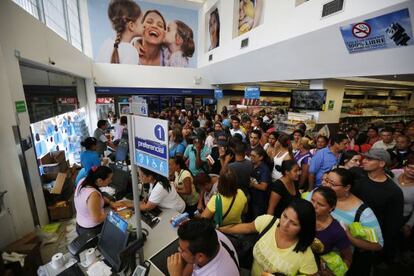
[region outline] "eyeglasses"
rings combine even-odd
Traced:
[[[328,178],[324,178],[323,180],[332,187],[339,187],[344,185],[340,184],[334,183],[336,182]]]

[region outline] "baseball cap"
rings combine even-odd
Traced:
[[[377,160],[385,161],[387,164],[390,163],[391,159],[390,155],[386,150],[382,149],[370,149],[364,156],[367,158]]]

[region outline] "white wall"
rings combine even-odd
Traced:
[[[244,50],[239,50],[239,38],[230,41],[227,46],[222,34],[223,45],[212,51],[215,59],[212,64],[206,66],[207,55],[201,56],[200,64],[205,64],[200,69],[212,83],[238,83],[300,79],[320,79],[355,76],[409,74],[414,72],[414,46],[373,51],[355,54],[349,54],[343,41],[340,31],[341,26],[408,7],[412,16],[414,12],[414,1],[359,1],[347,0],[346,10],[339,17],[344,17],[351,12],[355,15],[361,13],[356,11],[356,2],[360,3],[361,8],[364,12],[375,10],[367,15],[339,23],[335,16],[320,21],[329,20],[332,24],[319,24],[319,29],[303,34],[305,32],[318,27],[306,14],[294,13],[289,14],[285,6],[287,2],[293,5],[293,1],[266,1],[267,7],[265,11],[265,23],[244,36],[250,36],[250,46]],[[289,21],[292,25],[288,33],[274,29],[270,30],[265,26],[267,20],[279,20],[277,14]],[[298,11],[308,5],[319,1],[310,1],[298,7]],[[221,1],[222,6],[227,7],[227,11],[231,10],[227,1]],[[395,3],[401,3],[378,11],[378,7],[388,6]],[[229,27],[224,26],[224,33],[231,35]],[[282,14],[273,9],[273,5],[280,7]],[[269,41],[274,44],[263,47]],[[260,35],[260,32],[265,32],[268,36]],[[272,42],[275,38],[280,40],[276,43]],[[302,34],[288,39],[287,37]],[[411,15],[412,25],[414,21]],[[281,27],[281,21],[277,25]],[[290,26],[288,23],[282,26]],[[301,23],[302,29],[298,28]],[[293,18],[291,22],[289,17]]]
[[[196,69],[192,68],[174,68],[170,67],[148,66],[125,65],[97,63],[93,65],[93,73],[96,86],[123,87],[143,87],[166,88],[211,88],[209,80]],[[201,83],[196,85],[195,80],[201,77]]]
[[[0,112],[2,120],[0,127],[0,151],[4,159],[0,163],[1,182],[5,185],[8,192],[6,199],[12,215],[15,232],[17,238],[32,231],[34,227],[19,161],[11,127],[18,124],[23,138],[30,135],[29,117],[27,112],[15,115],[14,102],[20,100],[25,100],[19,64],[19,59],[48,69],[55,70],[86,78],[91,78],[91,60],[69,44],[42,23],[33,17],[11,1],[0,1],[0,50],[0,91],[2,99],[0,103]],[[48,222],[45,203],[37,167],[34,149],[32,148],[25,152],[33,191],[41,223],[44,224]],[[54,66],[49,65],[49,58],[55,62]],[[19,51],[20,59],[15,56],[15,50]],[[0,241],[4,242],[3,238],[0,234]]]
[[[199,68],[209,64],[227,59],[267,46],[296,37],[370,13],[381,10],[400,3],[407,3],[413,1],[401,0],[346,0],[343,11],[325,18],[321,18],[323,4],[330,1],[326,0],[315,0],[309,1],[295,8],[295,1],[291,0],[264,0],[264,5],[262,13],[263,23],[249,32],[238,37],[233,38],[233,26],[234,13],[236,10],[238,16],[238,0],[207,0],[203,7],[199,13],[199,41],[198,45],[206,45],[205,41],[207,28],[206,25],[205,15],[218,1],[221,28],[220,33],[220,46],[212,51],[213,55],[213,62],[208,62],[208,53],[205,53],[205,48],[199,49],[198,62]],[[248,48],[240,49],[241,40],[247,37],[249,38],[249,44]]]

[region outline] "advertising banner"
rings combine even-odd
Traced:
[[[89,21],[94,60],[98,63],[129,64],[155,66],[182,67],[196,67],[197,54],[196,49],[198,22],[198,11],[196,10],[135,0],[128,1],[104,0],[97,1],[87,1],[88,5]]]
[[[340,28],[344,41],[349,53],[354,53],[382,49],[402,47],[414,44],[413,36],[410,18],[408,9],[404,9],[397,11],[359,22],[345,26]]]
[[[139,166],[150,170],[166,177],[169,177],[168,156],[168,122],[169,121],[139,116],[133,116],[134,120],[134,127],[135,131],[134,135],[135,149],[135,164]]]

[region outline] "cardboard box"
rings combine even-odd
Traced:
[[[40,162],[43,168],[44,173],[41,178],[43,183],[47,183],[52,181],[56,179],[58,175],[58,173],[65,173],[68,171],[69,167],[68,161],[66,159],[65,152],[63,151],[52,151],[47,154],[40,159]]]
[[[51,192],[53,194],[61,194],[63,186],[64,186],[66,179],[67,176],[66,173],[58,173],[55,182],[55,184]]]
[[[52,221],[54,221],[62,219],[68,219],[73,217],[73,210],[71,201],[60,201],[53,205],[48,207],[50,219]]]
[[[49,164],[44,164],[42,165],[42,169],[44,173],[59,173],[60,171],[59,163],[53,163]]]

